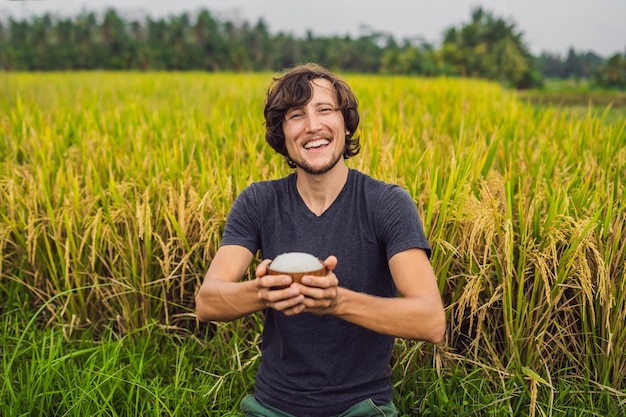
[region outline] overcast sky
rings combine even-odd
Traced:
[[[458,27],[469,22],[471,9],[479,5],[500,17],[515,23],[516,28],[523,33],[523,39],[534,55],[544,51],[565,55],[570,46],[578,52],[593,51],[604,57],[617,53],[626,53],[626,0],[366,0],[317,0],[313,2],[302,2],[294,0],[60,0],[15,1],[0,0],[0,15],[21,18],[50,12],[62,15],[74,15],[83,10],[100,12],[111,6],[135,19],[145,14],[157,17],[186,12],[192,13],[204,7],[220,19],[241,19],[253,24],[261,17],[265,20],[271,33],[288,32],[300,36],[310,30],[316,35],[349,35],[356,36],[362,33],[360,28],[365,25],[377,31],[390,33],[398,40],[411,37],[420,37],[436,46],[440,44],[444,30],[452,26]]]

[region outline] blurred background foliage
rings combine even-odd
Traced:
[[[11,71],[124,70],[155,71],[278,71],[301,62],[314,61],[341,72],[394,74],[432,76],[460,76],[490,79],[518,89],[541,88],[545,79],[589,79],[594,88],[626,89],[626,53],[604,58],[592,52],[578,52],[571,47],[566,57],[547,53],[534,57],[524,43],[523,34],[514,23],[499,17],[480,7],[472,9],[469,22],[447,28],[439,47],[417,38],[398,40],[388,34],[363,26],[361,36],[316,36],[310,30],[304,38],[281,32],[273,34],[262,18],[253,24],[246,21],[220,20],[207,9],[194,13],[185,13],[157,19],[146,17],[139,19],[129,18],[111,8],[102,14],[87,11],[74,17],[58,17],[48,14],[27,19],[8,18],[0,21],[0,69]]]

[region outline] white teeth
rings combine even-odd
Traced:
[[[306,143],[304,146],[305,149],[315,148],[327,145],[331,142],[330,141],[326,139],[319,139]]]

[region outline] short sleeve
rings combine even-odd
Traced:
[[[243,190],[237,197],[229,213],[226,223],[221,245],[235,245],[242,246],[248,249],[251,253],[255,254],[260,246],[260,215],[257,209],[255,184],[252,184]]]
[[[431,255],[431,248],[425,236],[422,224],[415,203],[412,199],[407,191],[398,186],[394,185],[385,189],[380,198],[377,211],[377,228],[380,238],[384,242],[387,259],[388,260],[396,254],[405,250],[413,248],[419,248],[425,250],[429,259]]]

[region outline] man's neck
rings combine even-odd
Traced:
[[[311,212],[319,216],[325,212],[333,203],[343,188],[347,181],[349,170],[344,161],[342,160],[331,170],[323,174],[309,174],[298,168],[297,173],[297,189],[301,197]]]

